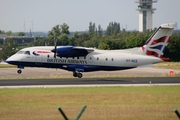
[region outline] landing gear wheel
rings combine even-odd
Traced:
[[[23,72],[20,70],[18,70],[17,73],[20,74]]]
[[[77,73],[75,72],[73,72],[73,76],[76,77],[77,77]]]
[[[78,78],[82,78],[83,75],[80,73],[78,73],[77,76]]]

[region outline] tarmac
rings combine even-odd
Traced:
[[[27,67],[24,69],[22,69],[22,73],[20,74],[17,73],[18,68],[0,68],[0,79],[26,79],[45,78],[74,78],[71,71],[67,71],[59,69],[41,68],[33,68]],[[151,67],[143,67],[141,68],[136,68],[127,70],[111,71],[103,71],[87,72],[83,73],[83,78],[94,78],[111,77],[113,78],[118,77],[165,77],[170,75],[170,71],[172,71],[171,69],[167,69]],[[180,73],[180,70],[173,70],[174,74],[179,73]]]

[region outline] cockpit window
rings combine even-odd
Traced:
[[[20,51],[18,52],[16,53],[18,54],[24,54],[24,51]]]
[[[30,51],[25,51],[24,54],[30,55]]]
[[[20,51],[15,54],[23,54],[30,55],[30,51]]]

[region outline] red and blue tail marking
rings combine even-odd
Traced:
[[[150,56],[154,56],[162,59],[163,60],[167,60],[167,58],[164,58],[162,57],[164,53],[164,51],[166,47],[169,42],[174,29],[175,24],[164,24],[160,26],[147,41],[145,45],[143,46],[142,47],[143,53],[146,55]]]

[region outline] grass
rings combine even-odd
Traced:
[[[157,67],[170,69],[176,69],[180,70],[180,62],[162,62],[160,63],[155,64],[152,66]]]
[[[18,66],[7,64],[0,64],[0,68],[16,68]]]
[[[148,87],[88,87],[56,88],[36,88],[6,89],[0,89],[0,120],[11,120],[9,119],[18,120],[59,120],[63,120],[62,116],[57,109],[58,106],[60,106],[66,114],[69,119],[75,119],[75,118],[83,106],[88,105],[85,111],[81,117],[81,120],[122,120],[145,120],[171,120],[178,119],[175,113],[173,112],[174,108],[180,109],[180,86],[150,86]]]

